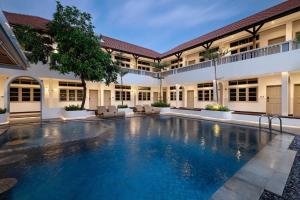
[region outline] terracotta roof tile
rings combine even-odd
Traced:
[[[139,56],[142,56],[155,59],[160,57],[160,53],[157,52],[150,49],[149,49],[139,46],[122,41],[112,38],[107,36],[101,35],[101,43],[100,45],[105,48],[108,48],[114,50],[118,50],[126,53],[135,54]]]
[[[47,29],[46,25],[50,22],[50,20],[43,18],[35,16],[26,15],[22,14],[12,13],[4,11],[3,12],[8,21],[10,25],[28,25],[34,29],[39,30],[45,31]]]

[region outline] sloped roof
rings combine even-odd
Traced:
[[[300,0],[289,0],[284,2],[250,16],[216,30],[211,32],[179,45],[172,49],[166,52],[161,54],[153,50],[136,45],[116,39],[107,36],[101,35],[102,40],[100,44],[102,47],[127,53],[134,54],[138,56],[155,59],[158,58],[165,58],[179,52],[185,51],[199,46],[212,41],[223,38],[228,36],[250,28],[273,20],[278,18],[295,12],[300,11]],[[30,25],[32,28],[44,31],[47,29],[46,25],[50,20],[39,17],[33,16],[14,13],[4,12],[5,15],[8,21],[11,25],[21,24],[22,25]]]
[[[121,51],[125,53],[135,54],[135,55],[154,59],[159,58],[161,54],[157,52],[150,49],[139,46],[132,44],[119,40],[106,36],[102,35],[100,36],[101,40],[101,47],[107,48],[109,49]]]
[[[225,37],[227,36],[249,28],[255,25],[258,25],[265,22],[273,20],[281,16],[289,14],[300,10],[300,0],[289,0],[282,3],[262,11],[238,21],[216,30],[206,34],[184,43],[162,54],[161,57],[166,57],[178,52],[194,48],[195,47],[208,42]]]
[[[3,11],[4,14],[11,26],[12,25],[27,25],[37,30],[45,31],[47,30],[47,26],[46,26],[50,21],[50,20],[43,18],[35,16],[20,14]]]

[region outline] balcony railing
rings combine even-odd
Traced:
[[[277,44],[268,46],[267,47],[259,48],[232,55],[223,57],[219,59],[216,61],[216,65],[220,65],[225,64],[241,61],[256,58],[266,56],[274,54],[286,52],[297,49],[300,49],[300,44],[294,41],[288,41],[281,43]],[[162,76],[166,76],[174,74],[179,73],[190,71],[203,68],[211,67],[212,65],[212,61],[207,61],[203,62],[188,66],[176,69],[169,70],[164,72],[162,72]]]
[[[250,59],[281,53],[291,51],[296,49],[300,49],[300,43],[298,43],[294,41],[289,41],[281,43],[251,50],[228,56],[223,57],[219,59],[216,61],[216,65],[220,65],[225,64],[237,62]],[[164,77],[174,74],[190,71],[205,68],[212,67],[212,61],[210,60],[208,61],[207,61],[195,64],[180,68],[168,70],[167,71],[161,72],[161,76]],[[130,73],[141,75],[152,76],[150,77],[158,78],[160,73],[158,72],[152,72],[135,69],[129,68],[122,68],[125,70]]]
[[[127,68],[122,67],[123,70],[129,73],[140,75],[144,75],[153,77],[154,78],[158,78],[159,74],[158,72],[152,72],[140,70],[137,69]]]

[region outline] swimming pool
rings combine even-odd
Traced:
[[[4,194],[2,198],[18,200],[83,199],[89,200],[108,199],[207,199],[264,146],[272,139],[269,133],[261,132],[254,128],[220,123],[167,116],[147,116],[97,122],[73,122],[25,126],[12,129],[8,134],[18,131],[18,135],[27,131],[33,132],[41,138],[45,133],[52,134],[55,129],[57,135],[70,134],[77,129],[83,135],[97,133],[103,123],[113,128],[107,130],[102,137],[97,137],[83,145],[78,143],[56,146],[52,149],[44,150],[40,148],[30,152],[30,160],[8,167],[1,167],[1,177],[14,177],[18,179],[18,183],[15,188]],[[88,129],[89,133],[85,133]]]

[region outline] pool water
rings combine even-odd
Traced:
[[[101,129],[101,124],[105,123],[112,128],[102,138],[95,138],[93,145],[89,144],[82,145],[70,154],[63,144],[50,151],[40,149],[36,152],[31,152],[31,157],[36,158],[10,167],[1,167],[1,177],[13,177],[18,179],[18,183],[14,189],[2,195],[0,199],[26,200],[83,199],[88,200],[111,199],[207,199],[264,146],[272,139],[269,133],[259,131],[255,128],[175,117],[165,116],[148,116],[114,120],[108,120],[104,122],[72,122],[52,124],[45,124],[41,126],[29,126],[19,127],[19,134],[31,130],[37,135],[44,136],[47,130],[49,135],[55,129],[58,135],[69,134],[75,130],[88,131],[93,133]],[[68,129],[62,129],[67,124]],[[58,125],[58,130],[52,127]]]

